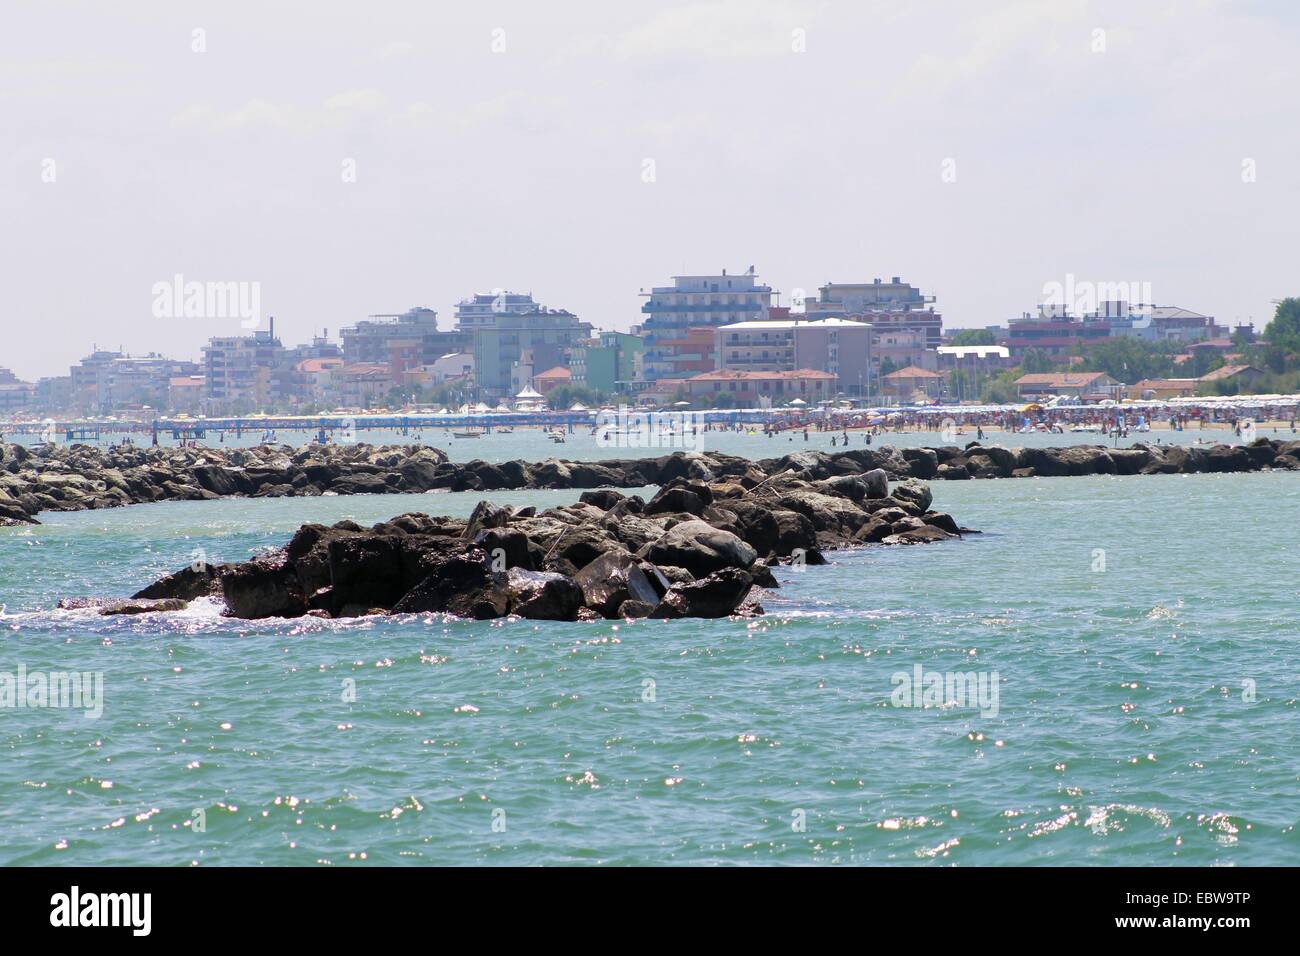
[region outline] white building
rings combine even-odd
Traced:
[[[757,283],[754,267],[750,266],[746,273],[735,275],[724,270],[720,275],[685,275],[673,277],[673,285],[653,288],[649,293],[641,292],[647,299],[641,310],[646,317],[643,323],[646,340],[644,363],[645,378],[652,381],[673,371],[662,352],[655,347],[656,341],[685,339],[690,328],[714,327],[748,321],[768,320],[772,287]]]

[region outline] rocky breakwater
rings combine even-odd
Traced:
[[[933,510],[929,485],[911,478],[891,488],[883,470],[815,479],[795,465],[764,474],[751,464],[742,475],[708,480],[683,476],[669,480],[649,501],[608,488],[583,492],[577,504],[543,510],[500,507],[482,500],[466,520],[412,513],[366,528],[346,520],[331,526],[304,524],[285,547],[240,564],[190,566],[160,580],[134,595],[128,610],[114,606],[108,613],[130,613],[152,601],[189,601],[206,595],[220,598],[230,616],[247,619],[310,616],[340,618],[380,614],[443,613],[479,620],[506,616],[562,620],[610,618],[706,618],[763,613],[754,590],[778,586],[771,569],[778,563],[826,564],[825,551],[849,546],[921,544],[955,539],[965,532],[950,515]]]
[[[372,446],[365,444],[317,446],[296,449],[286,446],[260,446],[246,449],[117,447],[106,451],[86,445],[26,447],[10,444],[0,446],[0,524],[36,523],[36,515],[43,511],[76,511],[158,501],[214,499],[227,496],[268,497],[420,492],[434,489],[439,468],[447,465],[447,456],[441,450],[419,446]]]
[[[963,447],[949,446],[898,449],[891,446],[847,450],[839,453],[797,452],[780,459],[757,461],[758,468],[771,472],[785,465],[799,468],[807,476],[820,479],[877,467],[893,479],[911,477],[927,480],[960,480],[998,478],[1181,474],[1244,472],[1267,470],[1300,470],[1300,441],[1279,442],[1261,438],[1249,444],[1185,446],[1138,443],[1124,449],[1097,445],[1075,445],[1060,447],[1007,447],[972,442]]]
[[[539,489],[628,488],[663,485],[682,478],[706,483],[744,479],[755,482],[789,468],[814,481],[881,469],[889,479],[960,480],[976,478],[1049,477],[1107,474],[1179,474],[1257,471],[1267,469],[1300,470],[1300,441],[1282,442],[1261,438],[1247,445],[1170,446],[1141,443],[1125,448],[1085,445],[1010,448],[980,444],[899,449],[886,445],[835,452],[801,451],[757,462],[716,452],[678,452],[660,457],[583,462],[561,460],[451,463],[440,449],[421,446],[326,445],[296,449],[286,446],[263,446],[247,449],[181,448],[121,448],[105,451],[84,445],[32,448],[0,444],[0,525],[33,522],[42,510],[71,511],[168,500],[199,500],[232,496],[265,497]]]

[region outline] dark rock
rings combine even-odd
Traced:
[[[494,528],[478,532],[474,540],[474,545],[484,551],[488,556],[494,571],[505,571],[515,567],[525,570],[535,570],[536,566],[528,537],[521,531],[514,529],[498,529]]]
[[[611,550],[623,550],[623,545],[610,533],[600,528],[586,525],[575,525],[565,529],[547,551],[543,567],[547,570],[570,575],[585,567],[601,555]]]
[[[712,573],[698,580],[685,584],[674,585],[653,612],[652,618],[717,618],[729,616],[736,611],[749,593],[752,581],[748,573],[735,567],[727,567]]]
[[[193,478],[199,486],[222,496],[245,495],[254,491],[254,485],[245,472],[216,465],[203,465],[195,467],[192,471]]]
[[[649,515],[669,513],[685,513],[700,517],[707,506],[713,503],[713,496],[710,487],[703,482],[677,479],[659,490],[644,507],[644,514]]]
[[[578,499],[582,503],[591,504],[605,511],[612,509],[620,502],[626,500],[625,496],[619,492],[612,489],[597,489],[582,492]]]
[[[121,599],[97,597],[61,599],[56,606],[60,609],[73,610],[95,609],[102,615],[135,615],[148,613],[183,610],[187,605],[187,601],[175,598],[157,599]]]
[[[780,585],[769,566],[764,561],[756,561],[749,569],[753,586],[768,589],[778,589]]]
[[[667,586],[658,591],[634,556],[627,551],[608,551],[596,558],[575,575],[573,579],[582,592],[582,602],[605,617],[616,617],[623,602],[634,599],[654,606]]]
[[[915,544],[928,543],[958,537],[936,526],[922,524],[917,527],[887,536],[883,539],[882,543],[887,545],[902,544]],[[915,519],[904,519],[914,521]]]
[[[270,617],[299,617],[307,610],[306,599],[293,567],[287,562],[285,553],[281,551],[243,563],[229,566],[221,577],[223,597],[230,615],[237,618],[254,619]]]
[[[643,618],[650,617],[657,606],[658,601],[654,604],[629,599],[619,606],[616,617],[627,619]]]
[[[149,613],[177,611],[185,609],[189,602],[176,598],[166,598],[162,599],[152,599],[128,600],[111,602],[101,607],[99,613],[106,616],[117,615],[135,615]]]
[[[879,516],[873,516],[870,520],[858,529],[854,536],[854,540],[859,543],[867,544],[880,542],[892,532],[891,522]]]
[[[497,528],[504,528],[510,519],[510,513],[508,509],[496,506],[485,500],[477,504],[468,519],[464,533],[466,540],[472,541],[481,530]]]
[[[1032,467],[1037,475],[1047,477],[1073,476],[1115,473],[1115,464],[1105,448],[1098,446],[1081,445],[1056,448],[1025,447],[1020,450],[1020,467]]]
[[[730,532],[715,528],[703,521],[696,520],[679,523],[667,531],[658,540],[647,545],[639,551],[638,555],[656,564],[684,567],[698,578],[722,568],[734,568],[747,569],[757,557],[755,550],[743,540]]]
[[[510,597],[505,574],[490,572],[488,555],[478,549],[460,553],[442,552],[433,557],[428,575],[393,606],[392,613],[447,613],[471,619],[489,619],[503,616],[508,613]]]
[[[1248,471],[1256,467],[1248,449],[1242,446],[1216,445],[1209,449],[1204,467],[1205,471],[1216,473]]]
[[[510,611],[526,618],[546,620],[576,620],[578,609],[583,606],[583,589],[571,578],[557,573],[530,571],[512,567],[508,572],[506,585],[510,599]]]
[[[908,479],[899,483],[893,488],[891,497],[909,502],[921,513],[929,510],[933,497],[930,487],[926,482],[915,479]]]
[[[334,538],[328,542],[328,561],[330,580],[335,600],[341,606],[354,603],[370,607],[390,608],[399,601],[407,590],[404,579],[403,542],[399,535],[375,535],[367,534]]]
[[[197,562],[159,580],[131,596],[133,600],[177,599],[188,602],[199,597],[217,595],[221,593],[220,577],[222,569],[205,562]]]
[[[960,530],[955,520],[947,513],[931,511],[922,516],[922,520],[925,524],[933,526],[952,534],[958,534]]]
[[[910,475],[916,478],[926,480],[933,479],[938,475],[939,461],[937,452],[933,449],[927,448],[905,448],[900,451],[904,459],[908,463]],[[882,491],[878,497],[883,497],[888,491]],[[877,468],[883,476],[883,470]]]

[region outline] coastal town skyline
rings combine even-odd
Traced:
[[[38,419],[45,415],[140,418],[169,413],[189,415],[296,414],[463,405],[607,404],[616,399],[641,406],[737,407],[850,399],[888,404],[985,404],[1051,397],[1094,402],[1293,392],[1300,335],[1300,298],[1276,299],[1275,315],[1260,334],[1251,323],[1231,325],[1182,305],[1157,303],[1147,283],[1092,283],[1069,275],[1042,288],[1046,298],[1004,324],[974,329],[946,328],[937,296],[899,276],[825,284],[810,292],[799,288],[788,306],[752,265],[744,271],[671,276],[670,284],[641,289],[640,321],[625,331],[599,328],[568,309],[501,287],[459,299],[449,319],[426,307],[370,315],[340,329],[322,328],[303,343],[278,336],[275,317],[261,315],[258,285],[195,282],[180,275],[155,285],[154,316],[239,324],[238,333],[209,336],[195,359],[94,346],[64,374],[27,381],[0,365],[0,422]]]
[[[644,285],[631,295],[630,318],[623,322],[598,320],[571,304],[567,297],[518,285],[492,285],[444,302],[427,296],[404,303],[378,303],[392,308],[371,308],[358,315],[337,315],[304,329],[301,319],[258,308],[256,316],[249,316],[246,309],[263,301],[260,281],[204,280],[178,273],[150,284],[144,311],[159,307],[159,289],[168,288],[163,298],[175,314],[149,316],[149,321],[187,324],[193,334],[189,347],[182,343],[168,353],[148,345],[133,350],[123,337],[99,336],[78,344],[63,343],[60,352],[43,352],[38,362],[23,363],[3,360],[22,353],[6,349],[0,365],[31,380],[64,373],[85,356],[101,350],[118,352],[127,357],[158,355],[199,362],[204,345],[213,337],[246,335],[255,330],[268,331],[273,321],[285,342],[309,342],[318,338],[337,340],[339,330],[367,320],[395,316],[412,309],[432,311],[441,329],[454,329],[456,308],[478,296],[523,295],[551,304],[589,322],[597,331],[634,332],[644,320],[640,309],[654,284]],[[1191,301],[1191,296],[1155,296],[1152,282],[1120,279],[1091,280],[1070,272],[1043,281],[1036,298],[1015,304],[1007,314],[983,323],[953,321],[946,306],[942,309],[944,333],[1005,328],[1008,322],[1055,310],[1073,318],[1093,313],[1110,290],[1136,313]],[[760,270],[757,274],[771,289],[769,305],[797,316],[804,314],[804,302],[816,299],[819,286],[844,284],[843,278],[858,282],[882,281],[881,276],[898,281],[899,275],[859,269],[854,275],[802,285],[783,286],[770,282]],[[1232,316],[1231,326],[1264,328],[1285,291],[1259,294],[1263,306],[1260,315]],[[187,285],[199,303],[220,302],[227,314],[185,316]],[[656,283],[681,277],[727,275],[726,266],[715,273],[703,268],[657,277]],[[925,288],[930,300],[940,299],[927,281]]]
[[[152,286],[178,273],[203,282],[255,282],[287,341],[421,302],[445,315],[456,297],[509,282],[606,329],[625,330],[638,320],[636,290],[676,273],[756,264],[786,301],[797,284],[861,280],[881,271],[915,277],[942,296],[947,328],[979,328],[1021,314],[1053,280],[1134,281],[1229,324],[1266,322],[1289,277],[1297,224],[1274,213],[1300,195],[1295,129],[1271,121],[1296,86],[1296,21],[1284,5],[1009,4],[982,12],[935,4],[837,6],[781,0],[719,2],[685,6],[653,4],[613,12],[580,3],[550,14],[509,3],[485,13],[378,9],[361,24],[330,3],[311,21],[263,10],[255,33],[242,27],[240,5],[179,11],[149,2],[130,26],[85,3],[65,25],[52,12],[28,6],[0,40],[7,75],[39,92],[34,101],[0,95],[0,116],[19,147],[5,154],[1,258],[7,265],[8,334],[0,363],[30,378],[61,373],[90,345],[194,357],[195,343],[239,328],[151,315]]]

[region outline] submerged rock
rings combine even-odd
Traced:
[[[104,616],[121,615],[136,615],[148,613],[169,612],[183,610],[188,606],[188,601],[177,599],[123,599],[101,598],[75,598],[60,600],[57,606],[61,609],[97,609],[99,614]]]

